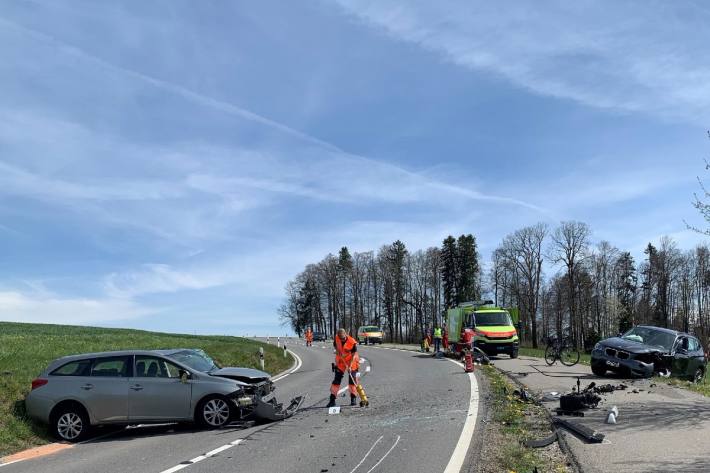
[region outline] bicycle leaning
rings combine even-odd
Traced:
[[[559,359],[564,366],[574,366],[580,361],[580,352],[572,342],[569,337],[565,337],[560,340],[559,338],[550,337],[548,340],[548,344],[545,350],[545,360],[548,365],[552,365]]]

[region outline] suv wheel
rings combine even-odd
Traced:
[[[53,416],[52,428],[54,434],[58,439],[70,442],[77,442],[83,440],[88,434],[90,427],[90,422],[83,408],[74,405],[63,408]]]
[[[198,408],[198,420],[200,424],[212,428],[217,428],[222,427],[229,423],[232,415],[231,407],[228,400],[221,397],[211,397],[201,402]]]

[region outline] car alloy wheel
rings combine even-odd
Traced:
[[[73,441],[80,437],[84,428],[84,424],[82,419],[76,412],[66,412],[58,418],[56,429],[58,434],[61,438],[69,441]]]
[[[203,418],[208,425],[212,427],[220,427],[228,422],[230,415],[230,408],[226,401],[220,398],[214,398],[206,402],[203,408]]]

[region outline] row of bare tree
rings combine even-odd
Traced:
[[[644,252],[644,258],[638,266],[630,252],[622,251],[605,240],[593,245],[589,226],[581,222],[564,222],[552,232],[545,223],[523,228],[507,236],[493,254],[490,272],[491,292],[499,305],[520,308],[521,335],[524,341],[536,346],[548,336],[569,336],[588,349],[601,338],[614,335],[638,324],[649,324],[697,333],[707,344],[710,325],[710,248],[704,244],[687,251],[680,250],[671,238],[662,237],[657,247],[649,243]],[[545,267],[553,274],[547,280],[544,276]]]
[[[552,229],[542,223],[522,228],[506,236],[492,254],[486,277],[482,279],[476,242],[472,234],[446,238],[441,246],[410,252],[400,240],[374,251],[351,254],[345,246],[337,255],[328,254],[322,261],[307,266],[286,288],[286,300],[280,310],[281,319],[299,334],[309,327],[331,334],[341,326],[354,333],[359,326],[372,324],[383,327],[389,340],[411,342],[419,340],[425,330],[441,322],[442,313],[446,308],[487,295],[499,306],[520,308],[520,332],[523,342],[536,347],[549,336],[569,336],[587,349],[601,338],[617,334],[636,324],[652,324],[696,333],[706,341],[710,330],[710,248],[706,245],[682,252],[671,238],[663,237],[657,247],[649,243],[639,264],[629,252],[620,250],[608,242],[591,243],[591,228],[583,222],[567,221]]]

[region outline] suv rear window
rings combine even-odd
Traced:
[[[78,360],[70,362],[54,370],[50,375],[59,376],[89,376],[91,364],[92,360]]]

